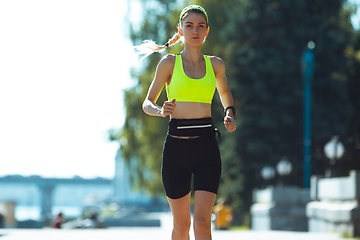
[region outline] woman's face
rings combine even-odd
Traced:
[[[204,15],[199,13],[195,13],[194,12],[187,14],[186,18],[183,18],[181,27],[179,27],[179,34],[184,37],[184,39],[185,43],[190,44],[202,44],[205,38],[208,35],[209,29],[207,26],[206,19]]]

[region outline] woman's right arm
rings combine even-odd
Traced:
[[[148,93],[142,105],[143,111],[149,115],[156,116],[160,116],[165,117],[172,114],[176,106],[174,98],[172,101],[165,101],[161,107],[156,104],[156,102],[165,84],[170,82],[175,61],[175,55],[167,55],[161,59],[156,69],[155,76],[149,88]]]

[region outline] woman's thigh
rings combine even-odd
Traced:
[[[211,217],[216,197],[216,194],[211,192],[199,190],[195,191],[194,216],[194,221],[200,220],[204,221],[208,224],[211,224]]]
[[[172,199],[168,197],[168,201],[171,209],[174,221],[174,225],[178,224],[179,225],[189,225],[190,227],[191,219],[190,206],[190,202],[191,192],[188,193],[188,194],[181,198],[176,199]]]

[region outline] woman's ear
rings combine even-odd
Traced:
[[[207,29],[206,36],[208,36],[210,28],[208,27]]]

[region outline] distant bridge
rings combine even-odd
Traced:
[[[52,212],[51,213],[52,205],[52,197],[54,189],[58,185],[67,184],[67,185],[71,184],[91,185],[103,185],[108,186],[113,184],[113,180],[109,179],[102,178],[88,179],[84,179],[79,177],[69,178],[70,179],[64,178],[43,178],[39,176],[35,176],[25,177],[18,175],[13,175],[11,176],[0,177],[0,184],[3,183],[32,184],[36,185],[39,189],[41,194],[41,215],[42,219],[46,220],[50,219]]]

